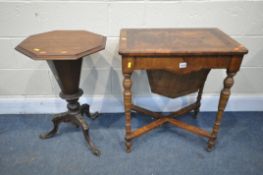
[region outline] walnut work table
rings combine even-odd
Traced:
[[[94,119],[99,113],[90,114],[89,109],[89,105],[87,104],[80,105],[78,101],[79,97],[84,93],[79,87],[80,75],[83,57],[104,49],[105,47],[106,37],[86,31],[77,31],[63,30],[61,31],[53,31],[30,36],[19,44],[15,49],[35,60],[47,60],[48,64],[56,79],[61,89],[60,97],[68,102],[67,107],[69,111],[55,115],[52,121],[54,125],[53,129],[50,132],[40,135],[40,139],[46,139],[52,137],[57,133],[60,122],[69,122],[82,129],[85,138],[92,153],[98,156],[100,155],[100,151],[96,147],[92,141],[89,134],[89,126],[81,115],[85,114],[89,117]]]
[[[140,136],[165,123],[169,123],[183,129],[198,135],[208,138],[208,151],[211,151],[215,144],[221,121],[224,110],[230,95],[230,89],[234,82],[233,78],[240,68],[243,56],[248,52],[246,48],[218,29],[214,28],[195,29],[121,29],[119,54],[122,55],[122,70],[124,78],[123,82],[124,92],[125,124],[126,135],[125,138],[126,151],[130,153],[133,139]],[[163,116],[159,113],[137,106],[132,103],[132,90],[131,92],[132,83],[131,76],[134,70],[147,70],[150,87],[152,92],[168,97],[174,98],[196,92],[198,92],[196,102],[185,107],[168,115]],[[188,124],[176,119],[176,116],[182,115],[194,110],[194,117],[195,119],[199,111],[203,88],[208,74],[211,69],[226,69],[227,76],[224,80],[224,86],[221,92],[220,97],[217,114],[213,128],[211,133],[198,127]],[[131,111],[136,111],[154,117],[156,120],[151,123],[144,126],[133,131],[131,127]]]

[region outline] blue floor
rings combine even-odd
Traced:
[[[263,175],[263,112],[227,112],[224,116],[220,131],[216,148],[213,152],[206,152],[205,148],[208,140],[167,124],[141,137],[134,140],[131,154],[127,154],[124,149],[124,113],[112,114],[104,114],[94,121],[87,119],[91,128],[90,132],[96,145],[100,148],[103,154],[99,158],[92,155],[88,149],[81,132],[76,128],[69,124],[62,124],[56,137],[46,140],[39,140],[38,134],[51,128],[51,115],[0,115],[0,175],[80,175],[84,174],[97,175],[171,175],[179,174],[182,175],[250,175]],[[215,113],[208,113],[200,113],[198,120],[193,120],[190,114],[179,118],[184,121],[210,130],[215,117]],[[144,125],[152,120],[150,117],[134,114],[133,113],[132,126],[134,128]]]

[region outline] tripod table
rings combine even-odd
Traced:
[[[83,90],[79,88],[79,84],[81,68],[83,57],[104,49],[106,41],[106,37],[87,31],[78,31],[63,30],[59,31],[53,31],[30,36],[19,44],[15,49],[35,60],[46,60],[58,83],[61,89],[60,97],[68,102],[67,107],[69,111],[55,115],[52,121],[54,125],[53,129],[50,132],[40,135],[40,139],[46,139],[52,137],[57,133],[60,122],[69,122],[81,128],[85,138],[93,154],[99,156],[100,152],[96,147],[92,141],[89,134],[89,126],[81,115],[85,114],[89,117],[94,118],[99,114],[96,113],[91,115],[89,111],[89,105],[87,104],[80,105],[78,101],[79,97],[83,94]]]

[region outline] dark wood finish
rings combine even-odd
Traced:
[[[208,149],[210,150],[214,147],[225,107],[230,95],[230,89],[233,84],[233,77],[238,71],[242,61],[243,55],[249,51],[246,48],[218,29],[212,28],[207,29],[122,29],[120,37],[120,45],[119,52],[122,56],[122,70],[124,77],[123,85],[124,87],[124,102],[126,123],[125,126],[126,132],[125,136],[127,153],[131,151],[131,140],[165,123],[170,123],[176,126],[198,135],[203,136],[208,138]],[[147,70],[152,91],[173,98],[199,91],[195,103],[185,107],[178,111],[172,112],[168,115],[164,116],[160,114],[132,104],[132,94],[131,90],[132,84],[131,76],[134,70]],[[173,118],[184,114],[193,110],[196,118],[200,108],[203,89],[208,74],[211,69],[227,69],[227,76],[224,82],[224,87],[221,93],[217,115],[214,126],[211,133],[195,126],[190,125]],[[131,110],[143,113],[150,116],[154,117],[156,121],[136,130],[132,131],[131,124]]]
[[[147,73],[151,89],[151,91],[160,95],[166,96],[167,97],[174,98],[192,93],[197,92],[204,83],[209,72],[209,70],[207,69],[200,69],[202,70],[192,72],[187,74],[184,74],[176,73],[164,70],[147,70]]]
[[[85,56],[99,51],[105,49],[106,37],[91,32],[85,31],[57,30],[59,31],[52,31],[44,33],[33,35],[29,37],[25,40],[20,43],[16,48],[19,51],[33,59],[38,60],[67,60],[78,59]]]
[[[78,92],[79,88],[80,75],[82,60],[82,58],[81,58],[77,60],[49,60],[47,61],[49,66],[52,71],[52,72],[58,83],[63,94],[73,94],[77,92]]]
[[[89,127],[85,120],[82,116],[85,114],[94,120],[98,115],[98,113],[92,114],[90,113],[88,104],[79,105],[78,98],[84,93],[79,87],[80,76],[82,61],[84,56],[94,53],[100,50],[104,49],[106,40],[104,36],[85,31],[53,31],[51,32],[44,33],[31,36],[20,43],[16,48],[17,50],[33,59],[40,60],[46,60],[59,85],[61,90],[60,97],[68,102],[67,107],[69,111],[55,115],[52,121],[54,126],[52,130],[44,134],[39,135],[41,139],[46,139],[52,137],[57,133],[60,123],[64,122],[68,122],[72,123],[76,126],[81,128],[85,139],[88,143],[89,147],[93,154],[99,156],[101,152],[96,147],[89,134]]]

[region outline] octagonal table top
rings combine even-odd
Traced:
[[[88,31],[76,30],[55,30],[57,31],[52,31],[38,34],[30,36],[21,42],[15,49],[33,59],[38,60],[75,60],[99,51],[105,48],[106,41],[106,37]]]

